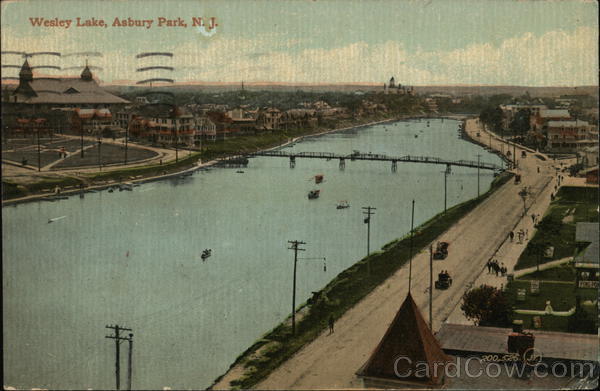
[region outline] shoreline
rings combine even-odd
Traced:
[[[49,198],[56,196],[72,196],[92,191],[102,191],[111,188],[117,187],[121,184],[141,184],[175,177],[213,166],[223,160],[237,156],[232,155],[203,162],[199,159],[193,166],[175,172],[146,177],[132,179],[127,181],[107,183],[88,186],[82,189],[78,188],[65,190],[58,194],[51,192],[37,193],[21,197],[4,200],[2,200],[2,207],[11,206],[37,201],[44,201],[55,202]],[[290,139],[278,145],[258,150],[261,151],[270,151],[292,145],[306,138],[317,137],[327,134],[376,125],[383,123],[398,121],[405,121],[414,119],[437,118],[445,118],[459,121],[469,117],[466,115],[449,115],[448,114],[433,117],[423,116],[402,116],[359,124],[345,127],[326,130],[316,133],[303,135]],[[72,177],[64,177],[68,178],[76,179]]]

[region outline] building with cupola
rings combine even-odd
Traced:
[[[400,84],[400,83],[396,84],[394,76],[392,76],[387,84],[384,82],[383,89],[383,93],[386,94],[409,95],[414,95],[414,87]]]
[[[19,73],[19,84],[12,94],[8,97],[9,101],[4,103],[17,104],[22,107],[31,106],[38,110],[47,110],[57,108],[103,109],[114,110],[130,102],[110,93],[99,86],[87,64],[79,77],[34,77],[32,69],[26,59]]]

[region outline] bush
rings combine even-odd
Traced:
[[[511,310],[507,298],[502,291],[494,287],[486,285],[481,285],[480,287],[471,289],[464,294],[462,300],[461,309],[467,318],[474,321],[478,326],[487,326],[504,327],[510,325],[510,318]]]

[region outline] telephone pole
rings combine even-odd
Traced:
[[[133,341],[133,335],[134,334],[130,333],[128,339],[127,339],[129,343],[128,356],[128,371],[127,375],[128,381],[127,386],[127,390],[131,391],[132,387],[132,361]]]
[[[363,213],[366,217],[364,219],[364,223],[367,224],[367,257],[369,256],[370,252],[370,223],[371,217],[376,212],[372,212],[377,209],[376,208],[369,206],[367,207],[362,207],[363,211]],[[370,262],[371,261],[367,260],[367,265],[368,273],[370,276]]]
[[[447,209],[447,178],[448,176],[451,172],[451,165],[448,164],[445,171],[444,172],[444,213],[446,213]]]
[[[129,337],[120,337],[120,331],[132,331],[131,329],[118,326],[120,325],[107,325],[106,328],[114,330],[114,336],[106,336],[105,338],[115,339],[115,347],[116,351],[115,360],[115,372],[116,386],[116,390],[120,390],[120,344],[121,340],[129,340]],[[133,334],[130,334],[130,338],[132,338]],[[131,356],[131,350],[130,352],[130,358]],[[130,349],[132,346],[130,344]]]
[[[429,289],[429,323],[430,329],[433,333],[432,312],[432,304],[433,282],[433,246],[434,245],[430,244],[430,263],[429,267],[430,271],[430,276],[429,280],[430,284]]]
[[[477,159],[478,157],[477,164],[478,162],[477,173],[477,195],[479,198],[480,194],[480,169],[479,164],[480,166],[480,159],[481,155],[479,154],[477,154]]]
[[[409,282],[408,291],[410,294],[411,288],[412,272],[412,268],[413,246],[413,242],[414,220],[414,208],[415,202],[416,201],[412,200],[411,224],[410,236],[409,255]]]
[[[293,277],[293,281],[292,304],[292,335],[295,335],[295,311],[296,289],[296,276],[298,256],[298,251],[305,251],[305,249],[300,248],[300,245],[307,244],[302,241],[293,240],[295,241],[287,241],[290,243],[290,247],[287,249],[294,250],[294,258]]]

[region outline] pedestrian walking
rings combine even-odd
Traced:
[[[538,165],[537,169],[537,173],[540,173],[540,168]]]
[[[510,242],[513,242],[514,237],[514,233],[512,230],[509,234]]]
[[[526,229],[525,234],[525,240],[528,240],[528,229]]]
[[[493,265],[494,271],[496,276],[498,276],[500,267],[499,266],[497,262],[496,261]]]
[[[488,274],[492,273],[491,272],[492,265],[491,260],[488,260],[486,264],[488,270]]]
[[[329,334],[335,333],[334,332],[334,320],[333,315],[330,315],[329,319],[328,320],[329,330]]]
[[[531,215],[532,223],[535,224],[536,215],[534,214]]]

